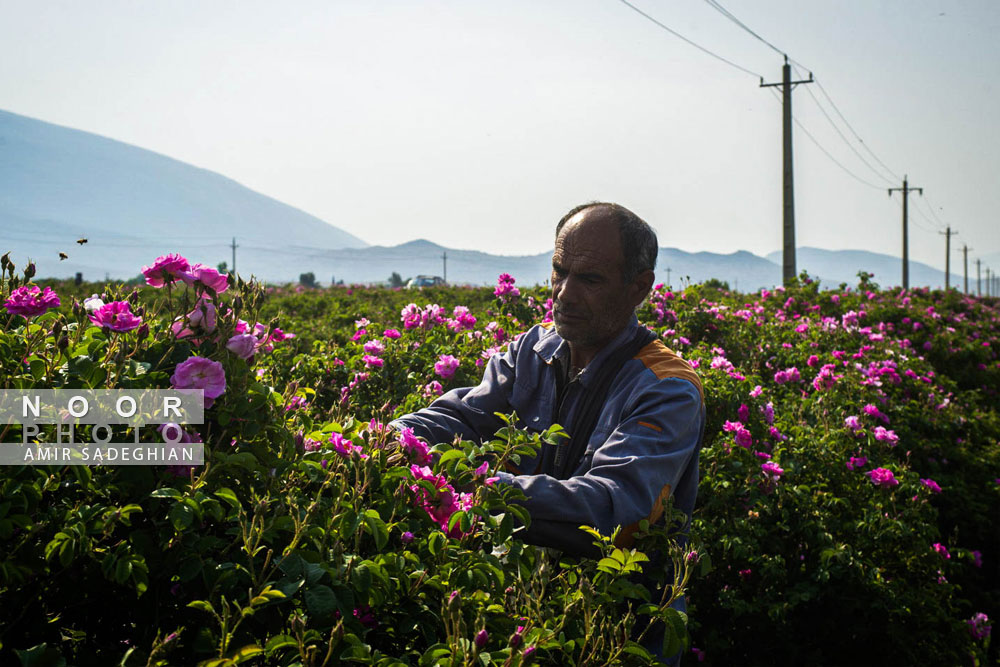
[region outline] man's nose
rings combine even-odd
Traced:
[[[580,283],[574,276],[570,275],[565,277],[558,285],[554,291],[554,299],[567,305],[575,303],[579,300],[580,290]]]

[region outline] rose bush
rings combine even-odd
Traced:
[[[646,527],[635,549],[621,549],[597,533],[605,559],[579,562],[522,544],[511,535],[529,518],[517,503],[518,491],[495,483],[494,470],[561,436],[558,431],[530,434],[512,422],[488,443],[428,443],[388,432],[384,424],[401,410],[426,404],[425,389],[435,393],[474,379],[483,360],[523,326],[512,314],[544,316],[543,308],[519,302],[509,289],[505,301],[491,300],[481,329],[468,308],[419,307],[420,326],[404,328],[401,303],[356,314],[358,299],[341,289],[326,294],[273,290],[218,275],[177,255],[167,255],[143,269],[147,287],[54,285],[16,293],[0,336],[0,354],[5,388],[196,388],[205,392],[206,423],[144,428],[146,441],[204,442],[205,466],[25,466],[0,469],[4,492],[0,510],[0,643],[2,661],[26,664],[303,664],[525,664],[542,661],[600,664],[649,661],[650,620],[666,624],[665,649],[676,653],[686,642],[684,619],[668,605],[687,586],[688,562],[661,527]],[[642,549],[659,552],[674,565],[670,581],[660,567],[658,595],[632,580],[647,558]],[[328,319],[307,325],[296,311],[300,301],[330,298],[339,304],[327,317],[353,313],[335,332]],[[2,294],[6,301],[28,281],[4,256]],[[3,435],[19,441],[20,426],[9,425]],[[376,303],[386,292],[359,289]]]
[[[687,551],[672,547],[665,530],[651,527],[633,550],[618,549],[598,534],[605,558],[578,561],[519,543],[514,532],[523,515],[514,491],[492,482],[494,471],[560,433],[529,433],[512,420],[490,443],[428,443],[384,429],[393,417],[423,406],[444,391],[478,382],[486,360],[533,324],[550,318],[551,305],[542,289],[520,287],[505,273],[492,288],[433,287],[418,292],[359,287],[264,287],[220,276],[173,254],[144,269],[146,287],[33,284],[4,258],[2,296],[15,306],[0,336],[0,362],[6,387],[200,387],[206,390],[206,424],[184,427],[186,438],[207,443],[205,467],[36,467],[0,469],[5,494],[0,505],[0,640],[4,658],[93,664],[423,664],[648,663],[649,618],[664,622],[668,654],[688,645],[687,660],[715,664],[964,664],[996,660],[989,629],[1000,610],[1000,539],[994,525],[1000,506],[1000,325],[997,300],[946,292],[879,290],[865,274],[857,287],[823,291],[805,276],[786,288],[741,295],[695,284],[679,292],[658,285],[638,316],[697,368],[704,382],[708,413],[699,498]],[[666,602],[633,576],[659,551],[688,598],[689,619],[665,608]],[[106,304],[117,304],[113,319],[91,316]]]

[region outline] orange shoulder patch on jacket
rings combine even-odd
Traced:
[[[688,380],[696,387],[704,404],[704,397],[702,385],[699,377],[690,364],[664,345],[660,340],[655,340],[643,347],[636,356],[645,366],[655,374],[658,379],[677,378]]]
[[[551,329],[554,325],[554,321],[550,321],[546,322],[541,322],[540,325],[543,328],[547,329]]]
[[[647,518],[650,525],[655,524],[663,514],[665,502],[669,496],[671,491],[671,485],[667,484],[662,487],[660,494]],[[626,527],[623,527],[615,541],[615,546],[622,548],[630,548],[634,542],[634,533],[638,530],[639,522],[636,522]]]

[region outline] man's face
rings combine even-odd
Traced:
[[[627,285],[622,280],[623,256],[618,225],[604,218],[600,209],[586,209],[567,221],[556,240],[553,258],[552,284],[553,316],[557,332],[570,343],[575,365],[584,365],[626,326],[635,308],[644,296],[635,284]]]

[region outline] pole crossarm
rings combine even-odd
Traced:
[[[759,87],[778,87],[786,85],[784,82],[764,83],[763,79],[761,78]],[[808,80],[791,81],[787,85],[793,86],[801,84],[805,84],[814,82],[812,73],[811,72]]]

